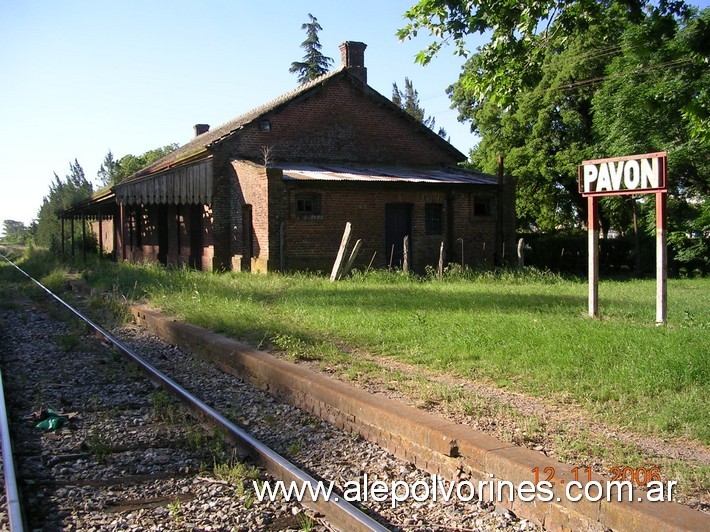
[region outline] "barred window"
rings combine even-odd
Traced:
[[[443,205],[440,203],[427,203],[425,206],[425,231],[427,235],[438,235],[442,234],[443,226],[442,216],[443,210]]]
[[[321,194],[314,193],[312,194],[300,194],[296,195],[296,216],[300,219],[318,219],[322,218],[322,205]]]
[[[476,217],[491,216],[491,199],[486,197],[476,197],[474,201],[474,216]]]

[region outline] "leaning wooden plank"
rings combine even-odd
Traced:
[[[409,235],[405,235],[403,239],[403,254],[402,271],[408,274],[410,265],[409,262]]]
[[[330,280],[335,281],[338,277],[341,271],[341,268],[344,257],[345,251],[349,243],[351,232],[351,223],[347,222],[337,256],[331,273]]]

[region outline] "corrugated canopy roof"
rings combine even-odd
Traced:
[[[370,165],[362,166],[345,166],[337,164],[321,164],[280,163],[278,167],[282,168],[284,179],[290,181],[342,181],[365,182],[401,182],[416,183],[496,185],[498,181],[496,176],[473,171],[457,167],[413,167]]]

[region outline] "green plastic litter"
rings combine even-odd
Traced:
[[[68,418],[63,416],[59,416],[53,409],[48,409],[44,412],[46,412],[47,417],[42,421],[37,424],[35,428],[41,430],[49,431],[56,430],[62,427],[68,423]]]

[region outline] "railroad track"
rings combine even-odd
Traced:
[[[157,481],[179,490],[131,499],[103,500],[103,506],[123,508],[147,509],[169,503],[168,518],[181,528],[181,505],[192,498],[185,494],[186,478],[203,467],[208,459],[214,459],[215,442],[209,447],[193,426],[184,422],[167,424],[161,416],[176,417],[168,401],[157,394],[148,381],[121,370],[109,357],[91,352],[88,359],[77,354],[86,352],[78,345],[82,340],[71,333],[63,334],[48,324],[55,341],[64,346],[65,356],[59,361],[52,355],[55,349],[42,350],[46,356],[33,358],[7,356],[3,362],[6,384],[11,391],[10,414],[25,411],[24,423],[17,423],[17,441],[14,446],[27,503],[24,515],[30,527],[65,528],[61,518],[81,507],[75,527],[85,528],[82,516],[100,508],[101,502],[93,501],[95,488],[103,488],[102,496],[110,496],[120,487],[139,485],[148,489]],[[171,379],[117,338],[103,329],[7,259],[2,257],[67,310],[88,325],[104,342],[127,358],[157,384],[210,424],[219,428],[228,439],[250,454],[275,478],[317,485],[317,480],[288,461]],[[388,530],[384,526],[345,501],[321,498],[309,503],[313,510],[335,527],[348,530]],[[13,485],[14,472],[5,472],[9,519],[14,531],[21,524],[19,489]],[[153,512],[147,525],[158,525],[159,513]],[[43,436],[36,431],[44,423],[52,436]],[[299,523],[277,522],[278,527],[288,528]],[[239,467],[231,457],[226,469]],[[190,450],[189,437],[200,443]],[[4,433],[3,448],[11,450]],[[40,409],[27,413],[28,404]],[[156,403],[165,411],[156,414]],[[260,524],[269,529],[269,523],[262,519]],[[49,404],[55,405],[54,409],[40,407]],[[120,526],[115,518],[109,525]],[[75,467],[62,467],[71,461]],[[247,481],[255,473],[246,473]]]
[[[486,504],[453,502],[433,505],[410,500],[392,509],[388,501],[367,503],[366,512],[342,500],[304,500],[308,507],[282,500],[268,503],[255,500],[250,479],[258,472],[261,482],[279,479],[311,482],[333,480],[337,486],[368,473],[379,479],[426,479],[429,475],[393,457],[372,444],[321,422],[243,383],[131,326],[116,333],[109,333],[35,281],[49,297],[92,328],[103,346],[77,332],[77,326],[54,320],[44,312],[24,309],[22,305],[2,316],[4,342],[14,343],[3,351],[3,374],[11,390],[8,394],[16,438],[15,448],[27,526],[34,529],[190,529],[235,529],[448,530],[487,529],[530,530],[534,527]],[[75,414],[62,429],[45,432],[33,428],[37,421],[29,416],[42,407]],[[234,447],[260,469],[242,468],[231,453]],[[186,416],[173,397],[185,402],[196,418]],[[7,526],[8,518],[0,515],[0,528]],[[205,424],[218,428],[212,432],[203,430]],[[167,386],[169,394],[154,386]]]

